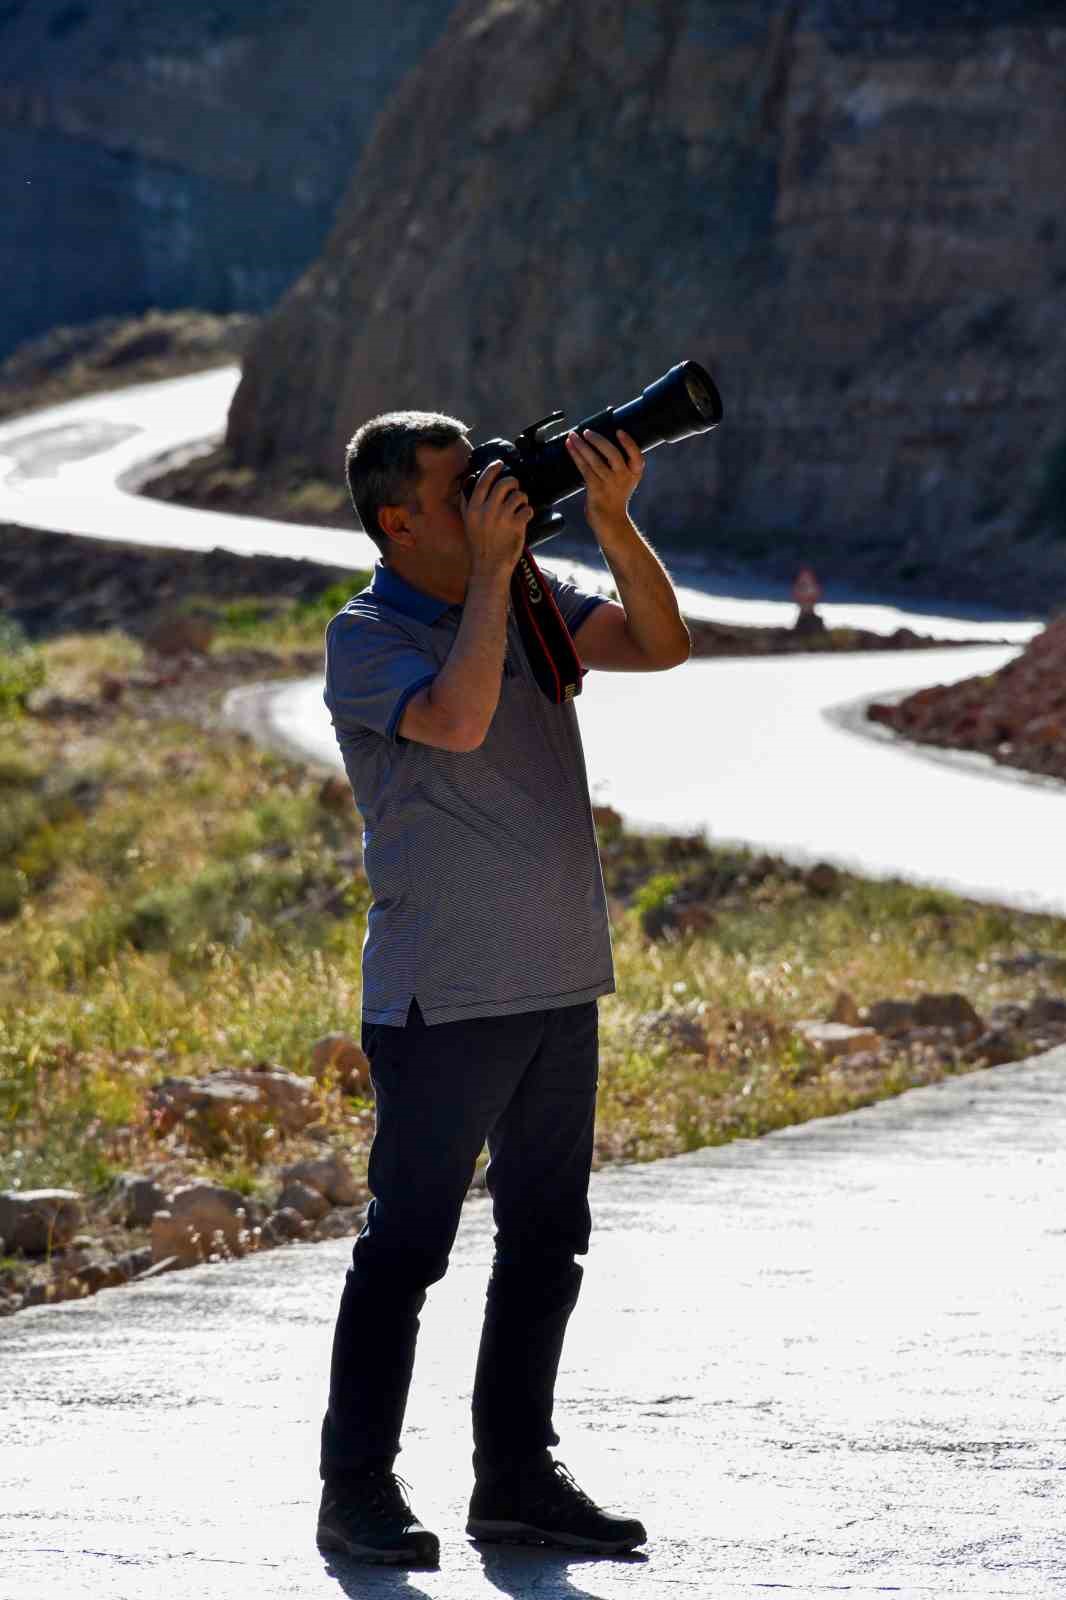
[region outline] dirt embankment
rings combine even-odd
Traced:
[[[240,555],[218,548],[205,552],[153,548],[29,529],[10,524],[0,527],[0,608],[34,640],[70,631],[93,631],[116,627],[140,638],[163,611],[195,611],[199,602],[259,597],[272,604],[310,600],[335,585],[362,588],[363,578],[357,571],[294,558]],[[818,619],[796,627],[750,627],[689,618],[694,657],[747,656],[817,651],[826,652],[943,647],[944,642],[902,628],[887,636],[856,628],[825,628]]]
[[[74,631],[93,632],[117,627],[139,639],[168,611],[194,612],[202,601],[213,607],[221,600],[260,597],[274,605],[313,599],[334,584],[361,586],[361,575],[351,570],[288,557],[245,556],[219,548],[204,552],[146,547],[24,528],[10,524],[0,526],[0,611],[19,624],[32,641]]]
[[[867,709],[867,717],[917,741],[942,747],[983,752],[999,763],[1066,780],[1066,612],[1051,622],[1020,655],[995,674],[970,678],[950,685],[931,685],[895,703],[872,703]]]
[[[193,309],[172,311],[151,310],[139,316],[102,318],[81,324],[57,327],[45,335],[20,345],[0,366],[0,420],[93,393],[140,383],[176,377],[241,360],[258,325],[258,318],[242,313],[222,315]]]

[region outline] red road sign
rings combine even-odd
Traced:
[[[811,610],[822,597],[822,589],[813,570],[808,567],[802,567],[795,578],[792,590],[793,599],[801,610]]]

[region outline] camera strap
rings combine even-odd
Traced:
[[[540,689],[555,705],[571,700],[581,692],[584,668],[571,635],[548,585],[527,546],[520,557],[513,571],[510,585],[513,609],[529,664]]]

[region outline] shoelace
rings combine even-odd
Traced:
[[[573,1476],[561,1461],[553,1460],[550,1469],[550,1475],[546,1475],[544,1487],[547,1500],[551,1503],[572,1504],[575,1500],[588,1509],[600,1513],[600,1509],[577,1483]]]
[[[413,1508],[410,1502],[413,1486],[396,1473],[384,1472],[379,1477],[375,1474],[367,1499],[368,1506],[375,1507],[381,1506],[413,1516]]]

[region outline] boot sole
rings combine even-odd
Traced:
[[[544,1529],[518,1522],[469,1519],[466,1528],[467,1535],[476,1541],[533,1545],[542,1544],[609,1554],[628,1552],[645,1541],[646,1537],[630,1536],[615,1540],[594,1539],[579,1535]]]
[[[316,1544],[320,1550],[334,1551],[365,1563],[385,1565],[439,1565],[439,1550],[431,1553],[404,1549],[383,1550],[346,1540],[326,1530],[319,1530],[316,1535]]]

